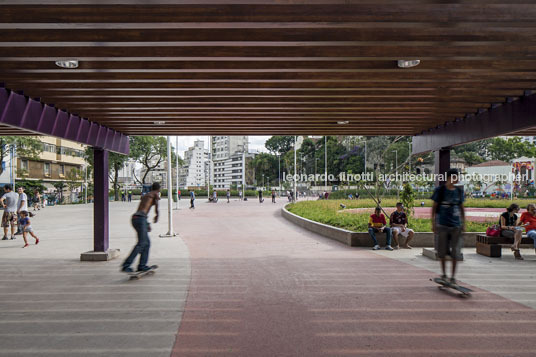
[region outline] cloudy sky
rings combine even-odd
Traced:
[[[180,157],[182,158],[184,157],[184,153],[189,147],[193,146],[194,140],[203,140],[205,144],[205,148],[209,149],[208,148],[208,136],[179,136],[179,141],[178,145]],[[271,137],[269,136],[249,136],[249,151],[251,152],[256,151],[261,152],[265,152],[267,151],[264,145],[265,141]],[[173,147],[175,147],[176,137],[171,137],[171,143]]]

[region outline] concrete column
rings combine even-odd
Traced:
[[[108,151],[101,149],[94,148],[94,250],[89,252],[81,253],[81,261],[100,261],[113,259],[119,255],[119,250],[109,250],[109,170]]]
[[[437,175],[443,175],[444,178],[447,172],[450,168],[450,148],[444,148],[434,152],[435,158],[435,164],[434,173]],[[438,177],[436,176],[436,186],[443,185],[446,181],[440,181]]]

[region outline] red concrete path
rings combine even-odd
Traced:
[[[182,210],[177,224],[191,254],[192,281],[184,315],[172,356],[314,356],[337,355],[480,355],[534,355],[536,331],[536,311],[487,292],[477,290],[472,299],[461,299],[440,291],[428,279],[433,275],[428,271],[377,255],[370,251],[345,246],[300,229],[281,218],[278,210],[281,206],[255,202],[200,204],[196,211]]]

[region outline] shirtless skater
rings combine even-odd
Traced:
[[[149,211],[154,204],[155,208],[155,214],[154,223],[157,223],[158,219],[158,202],[160,199],[160,183],[153,183],[150,192],[142,196],[137,212],[132,217],[132,224],[136,231],[138,236],[138,241],[131,253],[124,262],[122,266],[121,271],[128,273],[134,272],[130,267],[137,255],[140,254],[140,258],[137,271],[146,271],[157,268],[157,265],[147,266],[150,244],[148,233],[150,230],[150,226],[147,219]]]

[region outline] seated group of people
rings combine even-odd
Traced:
[[[381,213],[382,211],[381,207],[376,207],[375,212],[369,218],[368,227],[368,231],[374,243],[373,250],[379,250],[380,247],[376,238],[375,233],[382,232],[386,234],[386,250],[400,249],[399,236],[403,236],[406,240],[402,247],[407,249],[411,249],[409,242],[413,239],[414,231],[407,227],[408,223],[407,216],[404,210],[404,206],[400,201],[396,205],[396,210],[390,216],[390,227],[388,227],[385,216]],[[391,235],[394,241],[394,249],[391,245]]]
[[[501,236],[510,238],[514,238],[514,242],[511,248],[516,259],[523,260],[523,258],[520,253],[519,246],[522,239],[523,227],[526,231],[527,237],[533,239],[535,249],[536,251],[536,205],[530,203],[527,207],[527,212],[524,212],[519,218],[517,214],[520,210],[520,206],[514,203],[507,208],[507,211],[501,214],[499,222]]]

